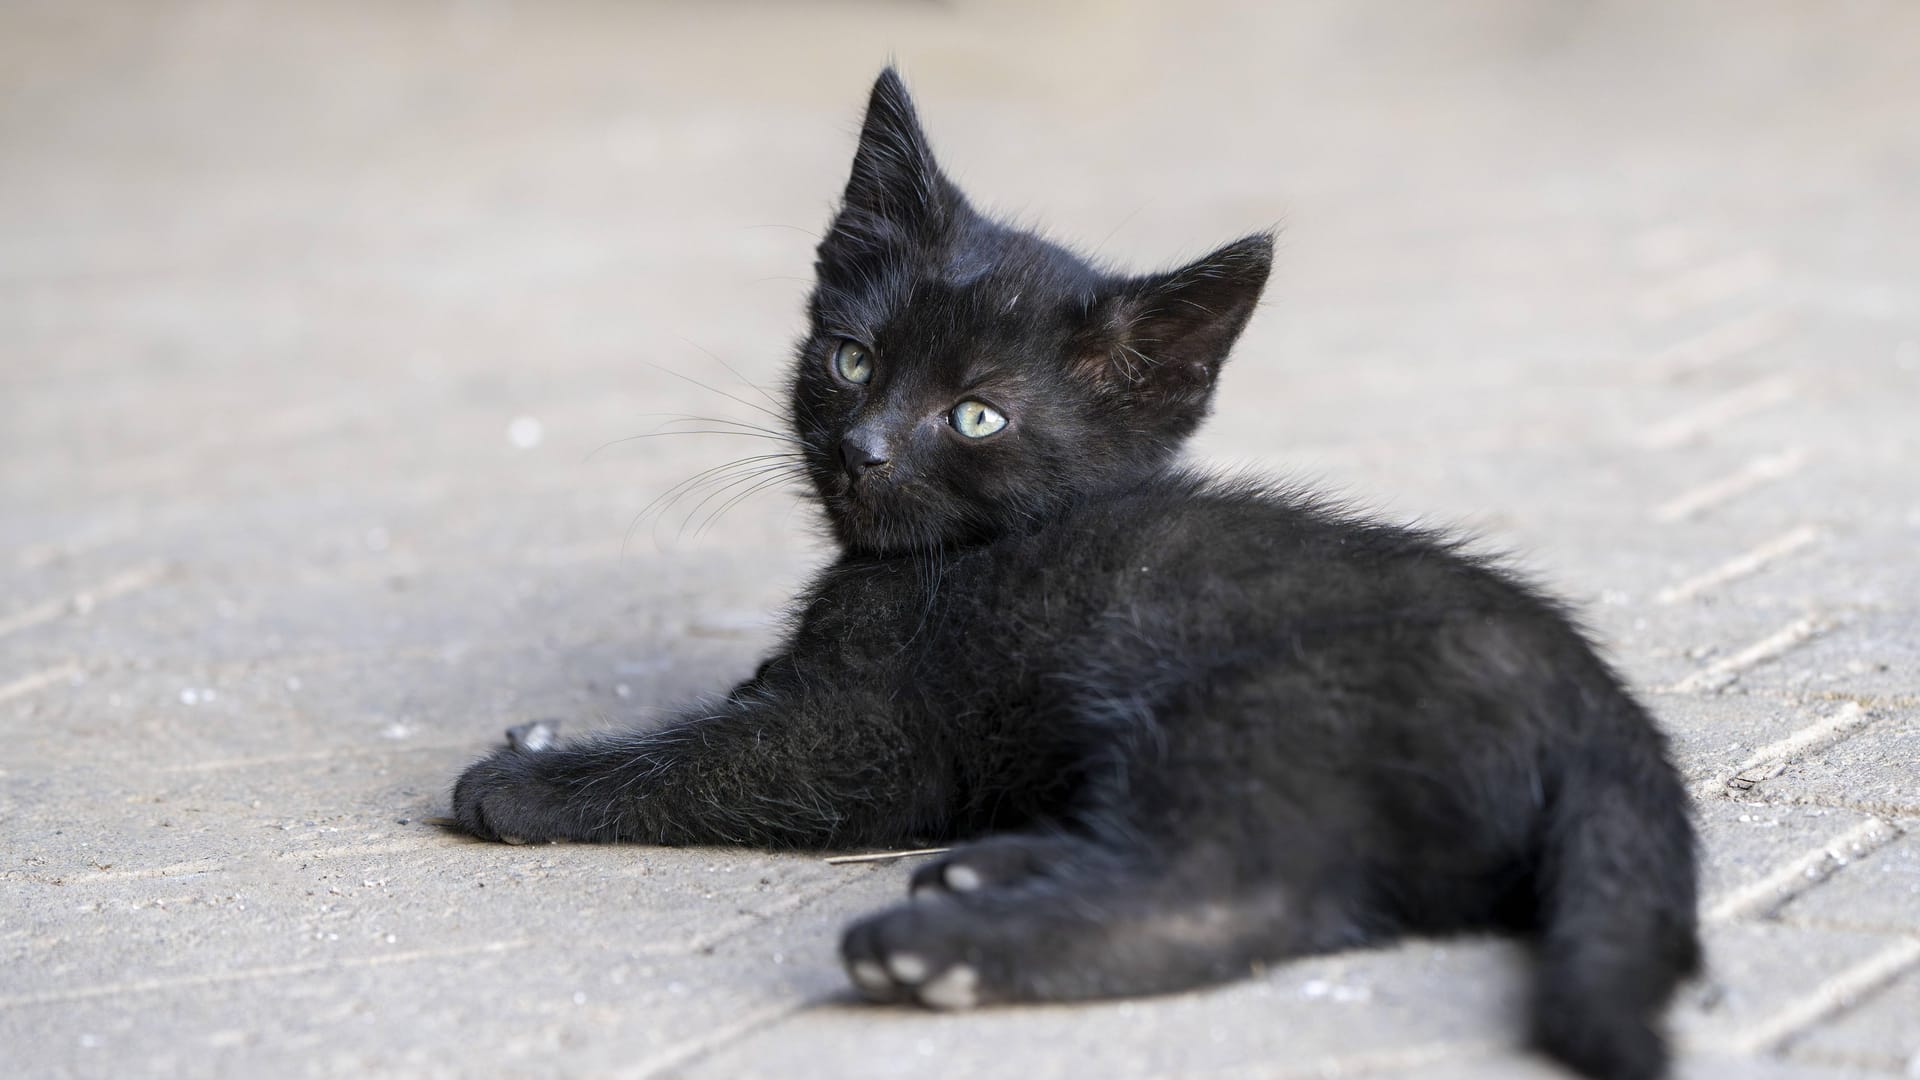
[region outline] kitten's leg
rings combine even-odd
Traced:
[[[1169,866],[1087,846],[1071,862],[1009,887],[937,894],[878,913],[851,926],[842,942],[842,958],[854,983],[874,1001],[910,1001],[936,1008],[962,1008],[997,1002],[1074,1000],[1161,993],[1242,977],[1264,963],[1358,943],[1362,936],[1334,897],[1301,893],[1279,883],[1224,882],[1203,862]]]
[[[653,730],[596,737],[537,752],[508,746],[471,766],[454,786],[453,813],[461,828],[480,838],[523,842],[556,839],[674,844],[733,843],[772,846],[886,845],[941,831],[947,814],[949,784],[889,701],[853,690],[804,688],[778,692],[761,686],[736,693],[707,712],[687,716]]]

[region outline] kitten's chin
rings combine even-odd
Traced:
[[[855,483],[842,473],[816,474],[814,478],[819,504],[843,549],[856,554],[879,556],[904,555],[983,540],[987,534],[974,526],[964,507],[956,506],[940,492],[915,482]]]
[[[827,493],[823,500],[828,516],[843,547],[852,552],[870,555],[898,555],[937,548],[953,539],[922,509],[901,504],[897,497],[864,496],[844,487],[839,493]]]
[[[918,547],[928,546],[923,535],[916,544],[907,531],[892,523],[889,517],[850,495],[828,496],[826,503],[828,515],[844,548],[856,553],[877,555],[903,554]]]

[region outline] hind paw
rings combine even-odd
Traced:
[[[865,997],[876,1002],[908,1002],[939,1010],[966,1009],[995,1000],[994,988],[984,979],[979,956],[968,929],[972,917],[954,905],[906,905],[872,916],[852,926],[842,940],[842,959],[852,981]]]

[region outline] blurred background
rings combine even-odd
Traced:
[[[1124,268],[1168,267],[1254,229],[1282,227],[1277,271],[1195,450],[1203,459],[1310,479],[1391,517],[1465,525],[1579,602],[1624,668],[1679,728],[1690,774],[1705,776],[1833,697],[1912,704],[1920,650],[1911,554],[1920,538],[1920,6],[1910,2],[1030,2],[6,2],[0,5],[0,744],[0,815],[20,880],[74,880],[136,863],[158,877],[253,850],[288,855],[355,837],[413,868],[424,896],[490,857],[421,830],[463,760],[527,716],[564,716],[573,731],[645,715],[749,673],[784,599],[824,553],[800,499],[766,490],[713,517],[732,493],[642,513],[676,482],[761,449],[754,440],[695,435],[641,439],[674,413],[753,421],[782,382],[818,235],[844,182],[868,85],[890,59],[902,68],[945,168],[978,203]],[[100,878],[123,929],[93,928],[62,899],[4,938],[36,988],[0,1003],[0,1020],[34,1034],[38,1003],[100,999],[100,1020],[66,1019],[53,1062],[92,1043],[151,1064],[178,1045],[240,1048],[190,996],[143,1022],[118,1018],[88,980],[333,961],[311,880],[284,868],[216,886],[254,897],[240,957],[138,929],[139,878]],[[356,1018],[407,1017],[390,1064],[464,1045],[419,986]],[[288,1047],[336,1044],[345,1026],[294,1011],[253,1022]],[[376,956],[393,903],[373,890],[346,936]],[[815,974],[829,977],[832,909],[806,941]],[[146,951],[102,950],[108,932],[150,942]],[[1871,805],[1920,814],[1906,788]],[[1738,679],[1744,699],[1688,696]]]
[[[494,535],[502,553],[615,538],[654,493],[740,448],[682,439],[599,445],[654,429],[662,412],[740,415],[738,405],[673,375],[739,391],[729,367],[777,389],[817,238],[842,183],[866,85],[889,57],[905,70],[946,167],[979,202],[1125,267],[1163,266],[1256,227],[1284,227],[1278,275],[1227,383],[1205,452],[1321,474],[1416,513],[1486,514],[1474,491],[1436,492],[1492,449],[1554,452],[1584,435],[1640,421],[1649,357],[1752,308],[1732,340],[1775,347],[1807,299],[1854,318],[1860,345],[1826,357],[1836,376],[1891,363],[1912,332],[1915,262],[1896,253],[1920,232],[1912,5],[1289,4],[1015,3],[10,3],[0,17],[0,252],[8,539],[17,547],[204,524],[209,509],[316,511],[289,557],[381,533],[384,559],[428,558],[450,541],[406,520],[423,510]],[[762,515],[740,514],[709,540],[768,545]]]
[[[978,202],[1122,267],[1165,267],[1258,227],[1283,227],[1278,270],[1196,449],[1206,457],[1307,477],[1395,515],[1463,523],[1540,560],[1583,597],[1619,577],[1647,508],[1724,473],[1802,471],[1808,442],[1831,436],[1847,458],[1826,486],[1859,487],[1862,471],[1904,470],[1916,386],[1920,147],[1914,55],[1920,16],[1912,4],[1281,3],[470,3],[8,3],[0,12],[0,437],[6,506],[0,586],[25,599],[151,560],[209,590],[205,632],[335,652],[424,645],[451,635],[440,600],[277,595],[307,573],[501,599],[463,639],[566,635],[583,589],[610,624],[656,611],[678,581],[677,620],[722,603],[728,625],[759,621],[817,556],[796,501],[765,491],[708,523],[722,499],[640,516],[671,485],[759,446],[705,435],[641,440],[672,413],[762,419],[740,376],[778,395],[818,235],[844,180],[866,87],[889,58],[904,69],[946,168]],[[1681,462],[1647,439],[1715,454]],[[549,607],[510,594],[561,589]],[[1704,433],[1756,415],[1774,425]],[[563,589],[545,562],[586,577]]]

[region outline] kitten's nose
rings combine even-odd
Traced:
[[[857,431],[844,437],[839,447],[844,469],[852,480],[857,481],[868,471],[886,465],[887,459],[884,455],[884,445],[870,435],[862,436]]]

